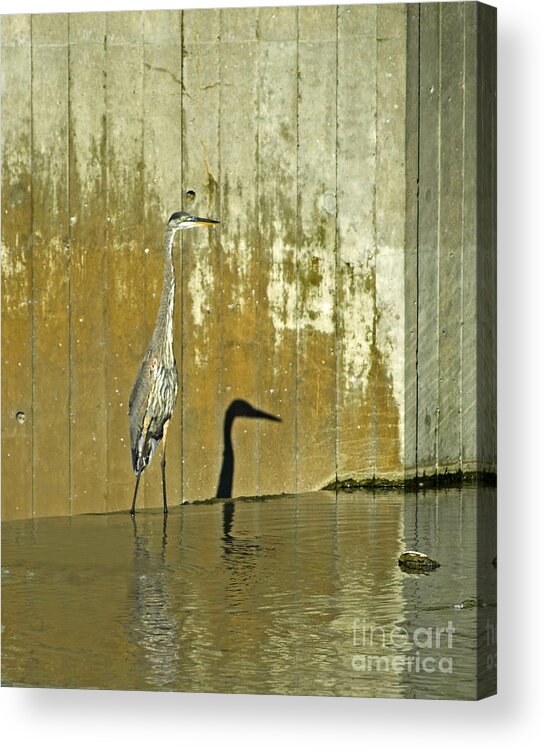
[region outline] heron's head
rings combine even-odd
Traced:
[[[191,215],[183,211],[179,211],[172,214],[168,222],[167,227],[175,231],[202,226],[212,226],[220,223],[218,220]]]

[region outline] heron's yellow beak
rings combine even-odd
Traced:
[[[192,226],[212,226],[220,223],[218,220],[200,217],[194,216],[189,219]]]

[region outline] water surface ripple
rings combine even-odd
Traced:
[[[484,645],[484,659],[496,605],[493,541],[484,538],[496,525],[494,490],[466,488],[414,494],[399,492],[316,493],[248,501],[186,505],[171,512],[165,522],[161,512],[143,511],[133,521],[128,513],[6,522],[2,526],[3,638],[2,682],[11,685],[125,689],[471,699],[476,696],[477,636]],[[427,575],[407,575],[396,563],[402,550],[416,548],[441,561],[441,567]],[[452,628],[451,643],[442,628]],[[478,533],[485,539],[478,549]]]

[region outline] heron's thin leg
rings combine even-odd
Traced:
[[[164,512],[162,537],[161,556],[163,563],[165,563],[165,559],[167,540],[167,516]]]
[[[130,512],[133,517],[135,513],[135,507],[139,484],[141,474],[140,470],[137,474],[135,488],[132,503],[131,510]]]
[[[166,447],[167,433],[170,420],[169,420],[164,424],[163,431],[163,439],[162,443],[163,451],[161,464],[162,474],[163,502],[164,515],[168,513],[167,502],[166,479]]]

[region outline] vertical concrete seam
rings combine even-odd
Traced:
[[[223,165],[222,161],[224,132],[222,127],[224,103],[223,87],[222,83],[224,51],[224,9],[219,8],[218,31],[219,35],[218,44],[219,48],[218,55],[219,76],[220,86],[218,102],[218,178],[220,207],[225,206],[226,202],[223,192]],[[218,356],[219,366],[218,389],[218,408],[220,416],[219,425],[223,432],[223,420],[225,420],[224,399],[224,361],[225,354],[224,335],[218,337]],[[218,258],[218,266],[221,280],[224,276],[225,253],[221,251]],[[222,284],[219,289],[220,305],[220,315],[222,312],[224,298]],[[224,216],[220,216],[221,221],[225,221]],[[219,454],[220,460],[222,460],[221,454]]]
[[[179,282],[181,291],[180,298],[180,308],[179,312],[180,318],[180,361],[178,377],[180,384],[180,439],[181,443],[180,464],[180,494],[181,504],[184,500],[184,416],[185,410],[184,385],[184,323],[185,317],[183,313],[184,299],[183,301],[184,281],[183,242],[180,241],[181,247],[179,265]],[[180,194],[180,200],[183,201],[185,180],[184,167],[184,59],[185,54],[184,23],[184,10],[179,10],[180,48],[181,53],[180,62],[180,173],[181,177]]]
[[[372,337],[373,357],[377,359],[377,327],[378,317],[377,294],[377,278],[376,274],[377,264],[378,242],[377,209],[377,191],[379,168],[378,152],[379,148],[378,131],[379,123],[379,22],[380,6],[376,4],[375,13],[376,20],[375,29],[375,97],[374,120],[374,172],[373,195],[372,225],[373,229],[373,250],[371,263],[373,264],[373,306]],[[373,479],[375,480],[377,472],[378,432],[377,389],[377,372],[374,366],[372,389],[374,396],[372,404],[372,439],[373,461]]]
[[[442,175],[441,153],[442,135],[442,108],[441,104],[442,92],[442,3],[439,3],[438,34],[438,95],[437,99],[438,111],[438,139],[437,150],[438,154],[437,207],[436,268],[436,372],[437,386],[435,452],[435,470],[438,475],[439,463],[439,442],[440,420],[440,336],[441,332],[440,315],[440,259],[441,237]]]
[[[260,166],[260,145],[261,141],[260,118],[261,92],[260,85],[256,81],[255,96],[256,134],[255,145],[255,165],[257,176],[254,188],[254,205],[259,227],[261,223],[260,208],[260,188],[262,176]],[[259,422],[255,420],[254,428],[255,464],[255,491],[259,496],[260,484],[261,444]],[[259,76],[261,58],[259,25],[260,9],[254,8],[254,38],[256,43],[255,52],[255,71]],[[262,382],[260,377],[261,373],[261,360],[259,347],[255,357],[255,373],[258,404],[259,409],[262,401],[261,394]],[[260,264],[263,245],[260,231],[259,230],[258,251],[258,261]],[[256,331],[258,331],[259,319],[255,301],[254,311]],[[258,273],[257,294],[259,300],[259,292],[262,282]]]
[[[103,353],[104,372],[103,385],[104,391],[103,396],[105,405],[108,404],[107,372],[108,364],[108,289],[109,277],[108,254],[109,222],[104,219],[108,219],[108,176],[107,159],[104,157],[101,169],[101,186],[105,194],[105,199],[102,204],[104,225],[102,234],[104,249],[102,265],[102,309]],[[108,128],[107,103],[107,48],[106,44],[107,34],[107,16],[105,16],[103,30],[103,60],[102,91],[104,111],[102,122],[101,149],[106,158],[108,146],[107,136]],[[105,481],[102,494],[104,501],[105,511],[108,506],[108,488],[107,484],[108,458],[108,425],[107,408],[105,408],[103,417],[104,423],[105,448],[104,455],[104,471]]]
[[[220,83],[217,101],[216,120],[216,140],[218,172],[217,177],[217,188],[215,196],[215,211],[217,208],[219,214],[217,218],[224,222],[224,217],[220,215],[222,202],[221,194],[222,188],[221,157],[221,101],[222,97],[221,92],[221,85],[222,21],[221,10],[217,10],[217,42],[218,48],[217,63],[218,67],[217,74],[217,79]],[[218,374],[216,396],[216,424],[220,431],[219,440],[223,427],[223,411],[222,388],[223,379],[222,360],[222,356],[223,336],[218,336],[217,369]],[[221,270],[223,253],[217,252],[216,268],[218,272]],[[217,241],[219,248],[222,241],[220,232]],[[219,451],[218,456],[221,461],[221,451]],[[223,277],[223,273],[219,273],[219,278]],[[218,311],[215,318],[218,322]],[[218,295],[220,298],[221,292]]]
[[[35,298],[34,275],[34,253],[35,249],[34,236],[34,133],[33,91],[34,77],[34,60],[33,49],[34,45],[33,30],[33,16],[31,13],[30,18],[30,163],[31,167],[30,194],[30,231],[27,246],[27,252],[30,251],[31,298],[32,305],[31,310],[31,403],[30,407],[31,415],[31,499],[32,517],[35,517],[35,417],[35,359]]]
[[[146,48],[145,43],[145,34],[144,13],[140,12],[139,16],[140,26],[139,30],[140,44],[140,80],[141,96],[140,115],[141,119],[140,126],[140,134],[141,138],[140,147],[141,173],[139,182],[140,204],[140,217],[138,237],[139,252],[142,252],[144,244],[146,212],[144,181],[145,146],[144,148],[145,130],[145,52]],[[148,276],[146,266],[144,263],[144,299],[147,299],[147,286]],[[142,488],[143,493],[144,507],[148,507],[148,502],[146,482]]]
[[[144,105],[146,83],[145,62],[146,49],[145,38],[145,30],[142,13],[140,17],[141,21],[140,37],[142,48],[142,53],[140,57],[141,71],[141,83],[142,91],[140,112],[141,120],[141,132],[140,155],[143,173],[145,168],[144,130],[145,112],[145,103]],[[148,298],[148,279],[147,265],[143,260],[142,265],[143,287],[143,314],[145,311],[145,302]],[[144,508],[147,507],[147,477],[145,477],[141,489]],[[145,203],[145,190],[141,197],[140,205],[144,211],[144,223],[148,206]],[[144,327],[143,346],[147,333],[146,323]],[[141,246],[137,249],[137,253],[141,253],[144,248],[142,246],[145,243],[141,243]],[[147,316],[144,314],[143,319]],[[146,257],[141,255],[141,258]]]
[[[295,251],[296,255],[295,262],[296,314],[296,357],[295,394],[296,398],[294,424],[295,434],[295,491],[299,491],[300,482],[299,471],[299,425],[300,357],[301,328],[300,315],[300,253],[302,233],[301,229],[300,171],[299,156],[300,126],[299,118],[300,110],[300,8],[296,7],[296,14],[296,208],[296,244]]]
[[[335,479],[337,483],[339,474],[339,426],[340,390],[339,385],[340,379],[339,310],[339,272],[340,268],[339,249],[339,196],[338,173],[339,139],[339,19],[340,9],[339,4],[336,8],[336,60],[335,99],[336,104],[335,115],[335,144],[336,152],[334,181],[335,179],[336,211],[334,241],[334,330],[335,366],[336,370],[335,377],[334,431],[335,441],[334,449]]]
[[[417,170],[416,180],[417,182],[416,191],[416,312],[415,357],[415,475],[417,478],[419,471],[419,356],[419,313],[420,307],[419,268],[420,246],[420,201],[421,197],[420,190],[421,144],[421,3],[419,3],[417,13],[418,28],[417,51]]]
[[[71,140],[71,61],[70,34],[70,13],[67,13],[67,169],[68,221],[67,225],[68,233],[67,289],[68,305],[68,405],[68,515],[72,515],[72,405],[72,379],[71,375],[72,363],[72,307],[71,300],[72,290],[71,286],[72,266],[72,235],[70,219],[71,213],[71,178],[70,161],[72,145]]]
[[[497,372],[497,363],[498,359],[497,350],[498,344],[497,329],[498,325],[497,308],[497,291],[498,287],[497,276],[497,223],[498,219],[497,208],[497,157],[498,145],[497,140],[498,134],[497,115],[497,82],[498,78],[497,65],[497,8],[489,8],[490,20],[490,38],[491,48],[490,52],[491,76],[490,82],[491,90],[491,118],[492,140],[490,170],[491,168],[491,245],[490,250],[492,297],[492,316],[493,320],[491,349],[492,353],[492,372],[494,388],[490,389],[491,399],[492,436],[490,462],[486,470],[492,472],[497,470],[497,443],[498,439],[497,416],[497,389],[498,385]]]
[[[104,171],[104,186],[106,215],[105,244],[106,250],[104,264],[104,301],[105,323],[104,333],[106,354],[105,359],[105,391],[107,396],[110,370],[110,339],[109,312],[110,305],[108,292],[110,277],[110,260],[111,256],[110,247],[111,234],[110,209],[110,174],[107,164]],[[108,162],[109,146],[109,121],[108,100],[109,96],[108,87],[109,27],[109,14],[105,12],[104,37],[104,51],[103,74],[105,123],[104,128],[104,152]],[[109,508],[109,455],[110,451],[108,421],[108,413],[106,409],[105,418],[105,503]]]
[[[466,170],[466,149],[467,145],[466,122],[466,107],[467,103],[466,86],[467,68],[466,39],[466,12],[463,7],[463,97],[462,120],[462,173],[461,200],[462,204],[461,215],[461,243],[460,247],[461,259],[460,267],[461,271],[459,298],[459,315],[460,319],[459,334],[459,344],[461,356],[461,363],[459,377],[459,471],[462,471],[463,457],[462,453],[463,439],[463,374],[466,363],[464,359],[464,292],[465,270],[464,266],[466,229]]]
[[[476,222],[475,237],[476,255],[475,259],[476,275],[476,285],[474,290],[475,332],[475,385],[476,389],[475,426],[476,464],[479,471],[483,470],[485,465],[484,458],[482,426],[483,421],[482,402],[482,386],[481,369],[483,365],[483,338],[481,328],[481,304],[482,298],[480,287],[480,274],[484,270],[481,261],[483,237],[483,192],[484,188],[483,171],[483,93],[482,89],[483,65],[483,48],[482,19],[479,3],[476,3],[476,56],[475,67],[476,89],[476,126],[474,136],[476,140],[476,182],[474,198],[476,207]]]
[[[262,175],[260,154],[261,148],[261,89],[259,81],[261,80],[261,62],[260,14],[261,9],[255,7],[255,26],[256,54],[255,69],[258,75],[257,77],[255,106],[256,116],[255,167],[256,171],[255,200],[258,227],[257,238],[257,246],[254,250],[258,256],[258,267],[263,263],[263,254],[265,246],[263,239],[263,220],[261,206],[261,185]],[[255,491],[258,497],[260,493],[261,439],[261,429],[257,419],[254,423],[255,453],[256,458],[255,477]],[[255,359],[258,409],[262,409],[262,388],[260,347],[256,347],[256,361]],[[262,274],[258,273],[256,295],[258,301],[262,300],[263,281]],[[259,331],[259,314],[256,309],[256,300],[255,298],[256,331]]]

